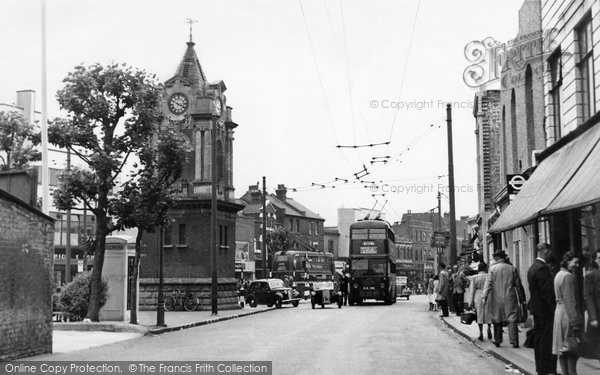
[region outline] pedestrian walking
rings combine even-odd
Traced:
[[[592,259],[590,263],[591,270],[584,276],[584,298],[585,304],[588,314],[588,323],[586,329],[586,357],[591,358],[600,359],[600,329],[599,325],[600,313],[600,250],[596,250],[592,255]]]
[[[340,289],[341,289],[343,301],[343,305],[345,306],[347,305],[348,297],[349,278],[349,274],[347,271],[342,275],[341,280]]]
[[[433,311],[438,311],[438,306],[439,308],[438,301],[440,300],[439,296],[442,296],[437,292],[437,287],[439,283],[439,275],[434,275],[433,278],[433,287],[434,293],[433,291],[434,299],[434,307]]]
[[[435,311],[434,307],[435,305],[434,283],[434,277],[432,274],[429,279],[427,285],[427,294],[429,305],[429,311]]]
[[[437,301],[442,310],[442,317],[449,317],[448,306],[448,301],[450,298],[450,293],[449,276],[444,263],[439,263],[438,270],[439,268],[439,277],[438,284],[435,290],[437,294],[438,301]]]
[[[463,270],[458,268],[459,267],[455,265],[453,268],[452,281],[451,285],[452,285],[454,310],[457,316],[460,316],[464,311],[464,296],[465,290],[468,285],[468,280]]]
[[[482,295],[487,277],[488,265],[482,262],[479,262],[478,269],[478,274],[473,276],[470,286],[470,294],[468,298],[468,304],[476,309],[477,317],[477,321],[479,328],[479,335],[478,340],[483,341],[483,328],[484,324],[488,324],[487,333],[488,339],[491,340],[492,336],[491,327],[492,323],[489,311],[489,306],[482,301]]]
[[[530,300],[528,306],[529,310],[533,316],[534,326],[534,354],[537,374],[541,375],[552,374],[556,373],[557,356],[552,354],[552,346],[553,324],[554,316],[556,305],[556,299],[554,291],[554,280],[549,266],[547,260],[551,252],[550,246],[546,243],[540,243],[537,247],[537,257],[529,268],[527,276],[530,294]]]
[[[575,278],[573,274],[579,267],[579,259],[573,251],[569,251],[562,257],[561,268],[554,280],[554,288],[557,304],[554,317],[552,353],[558,355],[558,359],[563,375],[576,375],[576,370],[578,355],[567,350],[568,341],[573,338],[580,339],[581,335],[582,318],[576,302]]]
[[[453,298],[453,281],[454,269],[452,266],[448,265],[446,271],[447,269],[448,277],[448,284],[449,292],[447,301],[449,312],[454,313],[455,313],[455,306]]]
[[[499,347],[502,341],[503,324],[507,323],[509,334],[509,341],[515,349],[519,347],[518,334],[518,303],[525,303],[525,294],[519,277],[516,268],[506,262],[507,255],[504,251],[498,250],[493,255],[495,263],[490,266],[482,294],[482,303],[489,303],[489,311],[494,330],[493,341],[496,347]]]

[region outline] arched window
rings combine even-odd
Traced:
[[[532,69],[530,65],[527,65],[525,76],[525,100],[526,118],[527,136],[528,158],[531,157],[531,153],[535,148],[536,143],[535,140],[534,108],[533,100]],[[534,160],[529,160],[529,166],[533,161]]]
[[[516,105],[515,92],[514,87],[511,91],[511,102],[510,106],[511,124],[511,138],[512,160],[512,168],[510,172],[515,173],[521,172],[517,170],[518,165],[517,158],[518,160],[519,149],[517,143],[517,124]]]

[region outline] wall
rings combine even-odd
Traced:
[[[51,299],[53,287],[53,247],[54,225],[53,220],[30,206],[4,191],[0,190],[0,260],[0,318],[0,361],[52,352],[52,303]]]
[[[561,88],[561,135],[563,136],[574,129],[583,122],[583,118],[579,93],[581,87],[576,66],[578,49],[576,41],[576,34],[574,30],[587,13],[591,13],[594,48],[597,52],[600,41],[600,33],[598,29],[597,22],[600,10],[600,4],[595,0],[572,1],[546,0],[542,3],[542,29],[546,32],[552,32],[552,43],[550,52],[554,52],[559,46],[563,56],[562,62],[563,66],[562,70],[563,82]],[[551,87],[550,74],[546,74],[544,84],[545,102],[547,144],[548,146],[556,141],[553,135],[554,117],[550,92]],[[598,68],[600,64],[596,61],[594,65],[594,78],[597,93],[600,82],[600,72]],[[600,95],[595,95],[596,109],[600,108]],[[593,57],[598,58],[598,53]]]
[[[11,194],[30,205],[35,206],[37,203],[37,169],[33,168],[26,171],[22,170],[17,171],[13,170],[0,172],[0,188]]]

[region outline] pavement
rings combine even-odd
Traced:
[[[508,333],[505,332],[503,342],[500,347],[496,347],[491,340],[487,340],[487,326],[484,326],[484,341],[478,341],[479,331],[478,326],[475,322],[470,325],[462,324],[459,317],[451,314],[450,316],[441,318],[448,326],[461,335],[477,347],[491,355],[506,363],[506,369],[522,373],[528,375],[536,375],[535,367],[534,350],[531,348],[526,348],[522,346],[525,341],[527,328],[520,328],[519,337],[520,348],[513,348],[508,341]],[[596,375],[600,374],[600,361],[580,358],[577,363],[577,373],[580,375]],[[560,373],[560,367],[557,363],[557,369]]]
[[[54,323],[53,336],[53,353],[65,353],[137,338],[144,335],[154,335],[238,318],[254,314],[270,311],[274,309],[261,306],[252,309],[247,306],[242,309],[219,311],[218,316],[213,316],[211,311],[197,311],[191,312],[181,311],[165,312],[165,327],[156,326],[156,311],[140,311],[138,317],[139,325],[134,325],[124,322],[110,322],[88,323],[81,322],[69,323]],[[488,339],[486,333],[487,327],[484,327],[484,341],[477,340],[479,332],[477,323],[469,325],[461,324],[459,316],[452,315],[442,318],[443,322],[479,349],[497,358],[506,364],[506,370],[527,375],[536,375],[533,349],[521,346],[525,341],[525,333],[527,329],[521,328],[519,334],[520,348],[514,349],[508,342],[508,338],[506,333],[502,346],[497,347]],[[577,364],[578,375],[600,375],[600,361],[580,358]],[[439,314],[438,311],[430,314]]]
[[[210,311],[177,311],[165,312],[164,318],[165,326],[160,327],[156,325],[157,321],[156,311],[139,311],[138,316],[138,324],[136,325],[125,322],[114,322],[110,321],[96,322],[87,322],[53,323],[53,353],[66,353],[114,343],[137,338],[146,335],[155,335],[203,325],[216,323],[268,311],[275,309],[262,306],[251,308],[247,306],[241,309],[219,311],[215,317]]]

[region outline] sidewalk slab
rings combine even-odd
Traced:
[[[460,316],[450,316],[441,318],[447,325],[474,345],[480,349],[504,362],[510,367],[518,370],[525,375],[536,375],[534,352],[533,348],[526,348],[522,346],[525,341],[527,329],[520,329],[519,336],[519,340],[520,348],[514,348],[509,344],[508,337],[506,330],[500,347],[496,347],[491,340],[487,340],[487,325],[484,326],[484,341],[480,341],[476,338],[479,336],[479,329],[477,324],[465,325],[460,322]],[[600,372],[600,361],[580,358],[577,363],[577,371],[579,375],[598,375]],[[560,373],[560,365],[557,368]]]
[[[165,312],[164,319],[167,326],[161,327],[156,326],[157,320],[157,311],[139,311],[138,316],[138,325],[118,321],[53,323],[53,353],[66,353],[97,346],[106,345],[151,334],[160,334],[209,324],[270,311],[276,308],[259,307],[219,311],[218,316],[213,316],[211,311],[177,311]]]

